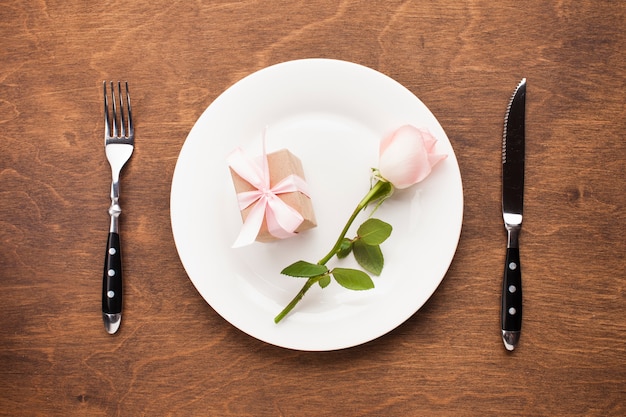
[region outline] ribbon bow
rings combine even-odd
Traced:
[[[277,183],[274,187],[270,187],[270,179],[268,161],[265,146],[265,140],[263,140],[263,152],[260,162],[248,157],[241,148],[235,149],[227,158],[229,166],[241,177],[253,186],[255,190],[238,193],[237,197],[240,211],[254,204],[245,221],[238,237],[232,247],[235,248],[244,246],[254,242],[262,226],[264,218],[266,221],[269,233],[276,238],[282,239],[296,235],[295,231],[305,219],[301,214],[278,197],[278,194],[300,191],[309,198],[308,185],[302,178],[294,174],[288,176]]]

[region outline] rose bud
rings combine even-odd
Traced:
[[[419,129],[411,125],[404,125],[381,141],[380,146],[378,170],[381,176],[396,188],[403,189],[422,181],[430,174],[434,165],[447,157],[447,155],[435,154],[434,149],[436,142],[434,136],[427,131]]]

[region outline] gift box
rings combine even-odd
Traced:
[[[286,149],[283,149],[266,155],[269,172],[270,184],[270,188],[274,187],[282,180],[293,174],[304,180],[304,173],[301,160]],[[317,225],[311,199],[305,194],[299,191],[276,194],[281,200],[289,206],[297,211],[304,219],[294,232],[297,233],[313,228]],[[258,189],[239,175],[230,167],[231,174],[234,187],[237,194]],[[266,218],[265,217],[255,241],[262,242],[270,242],[279,239],[269,232]],[[244,224],[249,214],[253,208],[253,204],[240,211]]]

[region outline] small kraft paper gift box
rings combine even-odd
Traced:
[[[263,215],[263,220],[255,240],[259,242],[269,242],[293,236],[296,234],[317,226],[311,198],[306,190],[306,184],[304,180],[304,173],[301,160],[286,149],[282,149],[262,156],[266,158],[269,175],[269,184],[271,197],[276,196],[289,207],[284,207],[276,213],[268,213],[271,209],[269,203]],[[241,206],[241,197],[247,193],[253,194],[256,200],[241,210],[241,216],[245,226],[249,216],[262,197],[262,187],[256,186],[242,177],[237,171],[244,172],[237,169],[237,164],[230,162],[230,168],[232,181]],[[288,208],[295,210],[301,217],[301,223],[292,231],[277,230],[272,234],[268,225],[268,215],[277,217],[285,215],[285,211],[292,211]],[[261,169],[263,161],[261,159],[261,165],[256,165]],[[252,242],[246,242],[237,246],[241,246]],[[254,164],[259,161],[247,161]],[[285,187],[285,183],[291,184]],[[258,168],[257,172],[263,170]]]

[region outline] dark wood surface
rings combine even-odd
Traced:
[[[626,414],[625,194],[624,189],[625,152],[626,3],[622,1],[309,1],[26,1],[4,0],[0,10],[0,416],[402,416],[437,415],[620,416]],[[257,341],[226,323],[197,293],[179,261],[170,228],[169,199],[171,179],[180,148],[197,118],[218,95],[242,77],[271,64],[306,57],[336,58],[363,64],[391,76],[419,96],[441,122],[455,148],[463,178],[465,206],[463,228],[456,256],[441,286],[421,310],[391,333],[361,346],[340,351],[317,353],[286,350]],[[523,76],[528,78],[526,200],[522,247],[525,291],[524,330],[519,348],[512,354],[504,350],[499,335],[500,286],[505,240],[500,211],[500,144],[504,109],[514,87]],[[124,322],[117,336],[104,333],[100,310],[101,272],[108,217],[109,168],[102,149],[101,81],[120,78],[130,81],[139,143],[124,176],[123,237],[126,299]]]

